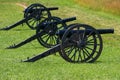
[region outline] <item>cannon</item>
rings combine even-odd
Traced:
[[[63,23],[66,23],[62,21],[70,21],[74,20],[74,16],[73,18],[64,19],[58,22],[56,21],[45,23],[46,22],[42,23],[47,26],[43,26],[43,27],[39,25],[38,29],[38,33],[36,30],[37,33],[24,41],[16,45],[14,45],[7,48],[17,48],[24,45],[25,44],[34,40],[37,39],[41,38],[40,41],[41,41],[40,44],[42,43],[42,46],[44,42],[46,44],[43,46],[48,46],[48,43],[50,47],[51,45],[50,43],[46,42],[47,39],[48,41],[48,38],[44,39],[46,40],[42,39],[46,37],[46,34],[49,35],[53,35],[53,33],[51,34],[52,30],[51,32],[52,28],[54,31],[54,35],[58,37],[55,39],[56,43],[51,48],[46,51],[35,56],[30,58],[27,58],[27,60],[23,60],[23,62],[34,62],[38,60],[48,56],[57,52],[59,52],[60,56],[65,60],[69,62],[74,63],[91,62],[89,63],[94,62],[98,59],[101,54],[103,47],[103,42],[100,34],[105,34],[114,33],[114,29],[96,29],[89,25],[76,23],[68,25],[68,26],[63,29],[56,30],[56,31],[51,27],[50,26],[56,25]],[[41,37],[44,36],[45,36],[45,37]],[[48,26],[49,23],[49,27]]]
[[[59,42],[58,43],[59,39],[59,35],[58,37],[56,33],[60,30],[65,29],[67,28],[67,24],[66,23],[71,21],[76,20],[76,17],[74,17],[62,19],[58,17],[53,17],[55,16],[48,18],[47,18],[40,23],[37,27],[36,34],[19,43],[15,45],[15,44],[8,47],[7,48],[7,49],[11,49],[20,47],[36,39],[37,39],[40,44],[45,47],[50,48],[58,44]],[[46,39],[47,37],[47,41]]]
[[[42,22],[45,18],[50,18],[51,16],[51,15],[50,11],[53,10],[58,10],[58,7],[54,7],[46,8],[44,5],[37,3],[33,4],[32,4],[24,10],[24,18],[21,20],[12,25],[8,26],[4,28],[1,28],[0,30],[9,30],[16,27],[17,26],[22,24],[25,23],[29,26],[28,27],[32,29],[32,30],[36,29],[36,26]]]
[[[78,63],[87,62],[91,63],[96,61],[99,57],[101,54],[103,47],[103,42],[100,34],[105,34],[114,33],[114,29],[96,29],[89,25],[76,23],[77,24],[74,24],[70,25],[67,29],[61,30],[60,29],[57,33],[56,31],[56,35],[60,37],[60,42],[58,44],[44,52],[39,54],[35,56],[30,58],[28,56],[27,60],[23,60],[23,62],[34,62],[38,60],[46,57],[57,52],[59,52],[60,56],[65,60],[72,63]]]

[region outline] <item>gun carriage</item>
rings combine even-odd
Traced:
[[[49,18],[52,16],[50,12],[50,11],[54,10],[58,10],[58,7],[54,7],[46,8],[44,5],[37,3],[33,4],[32,4],[29,6],[24,10],[24,18],[14,24],[11,25],[4,28],[1,28],[0,30],[9,30],[18,26],[25,23],[27,24],[29,28],[33,30],[36,29],[36,26],[41,23],[44,19]]]

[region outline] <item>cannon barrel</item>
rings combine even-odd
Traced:
[[[55,24],[61,24],[63,22],[64,23],[76,20],[76,17],[72,17],[68,18],[65,18],[59,21],[49,22],[43,24],[52,24],[50,23]]]
[[[41,29],[42,29],[46,28],[44,27],[50,24],[59,24],[69,22],[77,19],[75,18],[77,17],[69,17],[71,18],[66,18],[59,21],[49,22],[43,22],[41,25],[41,22],[38,26],[39,28],[39,25]]]
[[[76,30],[73,30],[69,32],[69,36],[70,36],[74,33],[78,33],[77,32],[81,33],[85,33],[87,35],[92,34],[96,34],[90,29],[86,29],[88,30],[78,30],[80,31]],[[114,33],[114,29],[96,29],[99,34],[107,34]],[[62,37],[66,31],[67,30],[61,30],[55,34],[58,35]]]
[[[96,30],[100,33],[98,34],[105,34],[114,33],[114,29],[98,29]]]
[[[64,23],[76,20],[76,17],[69,17],[71,18],[66,18],[59,21],[50,22],[46,22],[41,25],[55,24],[61,24],[63,22]]]
[[[51,8],[46,8],[49,10],[58,10],[58,7],[49,7]]]
[[[72,21],[76,20],[76,17],[72,17],[70,18],[66,18],[60,21],[62,22],[63,22],[63,23]]]
[[[38,11],[41,10],[41,11],[45,11],[46,9],[50,11],[51,10],[58,10],[58,7],[52,7],[48,8],[44,9],[45,8],[38,9]],[[36,9],[32,9],[32,11],[36,10],[37,11]]]
[[[45,8],[37,9],[31,9],[29,10],[26,8],[24,11],[26,14],[27,10],[30,11],[27,13],[32,13],[32,12],[41,10],[42,11],[46,11],[46,9],[44,9]],[[47,10],[50,10],[48,11],[54,10],[58,10],[58,7],[49,7],[51,8],[47,8]]]

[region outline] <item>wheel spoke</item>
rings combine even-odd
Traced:
[[[88,43],[85,45],[89,45],[93,46],[95,44],[93,43]]]
[[[71,48],[70,49],[70,50],[66,52],[68,55],[68,57],[73,50],[75,48],[73,47]]]
[[[33,27],[36,22],[37,24],[37,21],[34,21],[32,24]]]
[[[86,44],[90,46],[91,44],[91,46],[95,45],[99,45],[101,44],[96,44],[88,43]]]
[[[86,48],[93,51],[95,49],[90,48],[86,46]]]
[[[55,41],[54,36],[51,37],[52,41],[52,45],[56,44],[55,43]]]
[[[76,54],[78,50],[75,48],[74,54],[71,56],[71,60],[73,57],[75,62],[75,60]]]
[[[91,36],[94,31],[92,29],[91,31],[87,37],[88,38]]]
[[[54,37],[52,35],[51,37],[52,41],[52,45],[56,44],[55,43]]]
[[[46,34],[42,36],[42,39],[46,38],[46,37],[50,35]]]
[[[43,16],[45,16],[49,14],[46,12],[42,12]]]
[[[83,41],[85,37],[86,29],[85,29],[82,36],[82,41]]]
[[[31,18],[28,22],[30,23],[34,21],[33,17],[32,20]]]
[[[83,53],[85,53],[83,49],[80,50],[82,50],[83,58],[84,56],[83,61],[85,58],[85,54]]]
[[[76,40],[69,39],[68,41],[71,43],[77,44]]]
[[[83,49],[85,50],[87,55],[88,55],[88,57],[91,55],[87,49]],[[93,58],[93,56],[94,52],[90,58],[94,59]]]
[[[45,42],[47,43],[50,37],[50,35]]]
[[[97,53],[99,53],[99,52],[95,50],[88,47],[85,47],[88,49],[93,51]]]
[[[91,39],[86,42],[88,43],[92,42],[90,41],[94,41],[94,39]],[[93,42],[93,43],[94,43],[95,42]]]
[[[56,41],[58,39],[56,35],[54,37]]]
[[[52,36],[50,36],[50,44],[52,44],[53,43]]]
[[[83,49],[85,53],[87,56],[91,55],[87,49],[85,48]]]
[[[79,52],[78,59],[79,62],[80,58],[82,62],[81,50],[81,49],[78,48]]]
[[[36,21],[36,25],[35,25],[36,27],[39,23],[39,21]]]
[[[60,26],[59,28],[58,26],[58,30],[62,28],[64,26]]]

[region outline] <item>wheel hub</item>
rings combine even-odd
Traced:
[[[49,30],[48,34],[52,36],[53,35],[54,35],[56,31],[50,30]]]
[[[50,35],[55,35],[56,31],[59,30],[57,29],[57,25],[51,25],[51,26],[48,26],[52,28],[49,28],[50,30],[48,31],[48,34],[50,34]],[[52,26],[52,27],[51,26]]]
[[[77,42],[77,46],[80,48],[85,48],[86,46],[86,45],[85,41],[80,41],[82,42],[78,41]]]

